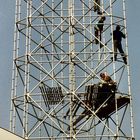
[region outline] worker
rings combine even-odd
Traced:
[[[95,25],[94,30],[95,31],[95,36],[96,38],[95,38],[95,44],[99,44],[99,42],[98,39],[101,41],[102,39],[101,38],[103,37],[101,35],[103,31],[104,22],[106,20],[106,17],[105,16],[101,16],[100,20],[98,21],[98,23]],[[99,38],[97,39],[97,38]],[[101,45],[101,44],[100,44]]]
[[[105,72],[106,73],[101,73],[100,76],[103,81],[104,82],[108,84],[113,84],[117,83],[113,81],[109,75]]]
[[[118,49],[120,53],[125,64],[127,64],[127,61],[126,56],[122,48],[122,43],[121,45],[122,38],[125,38],[125,34],[124,34],[120,31],[120,27],[121,26],[117,25],[115,30],[113,31],[113,35],[114,49],[114,58],[115,62],[117,59],[117,51]],[[113,61],[113,58],[112,59]]]

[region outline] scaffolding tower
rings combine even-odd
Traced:
[[[10,130],[15,133],[20,134],[25,140],[59,140],[57,139],[68,140],[134,140],[133,112],[132,107],[132,101],[128,52],[125,0],[16,0],[15,17],[14,47],[13,52],[13,66],[12,83],[10,121]],[[115,51],[114,44],[114,31],[117,25],[121,26],[121,30],[125,35],[125,39],[122,40],[122,44],[125,54]],[[108,74],[113,83],[105,82],[100,76],[101,73]],[[113,57],[117,54],[117,58]]]

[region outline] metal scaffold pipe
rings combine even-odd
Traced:
[[[130,74],[127,37],[125,1],[115,0],[70,0],[66,1],[62,0],[16,0],[15,25],[14,39],[13,60],[12,86],[11,97],[10,124],[11,131],[20,135],[25,139],[30,140],[75,140],[112,140],[110,139],[123,140],[134,139],[133,111],[132,102],[132,97],[130,80],[131,78]]]

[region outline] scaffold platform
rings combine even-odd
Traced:
[[[122,108],[130,103],[130,99],[128,95],[124,95],[120,94],[117,93],[117,89],[116,85],[112,85],[104,84],[99,83],[99,84],[90,85],[86,86],[86,89],[85,100],[83,100],[88,107],[87,109],[85,106],[85,110],[79,116],[73,124],[73,125],[77,125],[83,119],[88,116],[91,117],[89,116],[93,115],[92,111],[94,111],[95,114],[93,114],[97,116],[102,120],[103,120],[110,117],[112,115],[117,111],[118,111]],[[80,108],[81,104],[77,104],[77,108],[81,109]],[[77,110],[76,110],[77,112],[79,111]],[[76,115],[76,112],[75,113]]]

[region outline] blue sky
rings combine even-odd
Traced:
[[[1,67],[0,74],[0,126],[6,128],[10,127],[9,126],[9,121],[10,101],[11,84],[12,66],[12,58],[13,40],[14,22],[15,0],[0,0],[0,52],[0,69]],[[140,108],[139,110],[140,102],[140,92],[139,94],[140,88],[140,58],[139,59],[140,51],[140,47],[139,43],[140,39],[140,25],[139,27],[140,21],[140,0],[126,0],[127,20],[128,43],[129,51],[129,56],[131,75],[131,88],[133,99],[133,109],[134,117],[135,133],[136,139],[140,139],[140,132],[139,134],[140,126]]]
[[[135,124],[135,131],[136,139],[140,139],[140,132],[139,134],[140,126],[140,108],[139,110],[140,103],[139,98],[140,100],[140,92],[139,94],[140,86],[140,79],[139,81],[140,75],[140,63],[139,58],[140,48],[139,44],[140,38],[140,28],[139,24],[140,20],[140,14],[139,16],[140,10],[140,2],[139,0],[135,0],[131,1],[129,0],[127,3],[127,19],[128,37],[129,53],[129,57],[131,72],[131,89],[133,96],[133,109]]]

